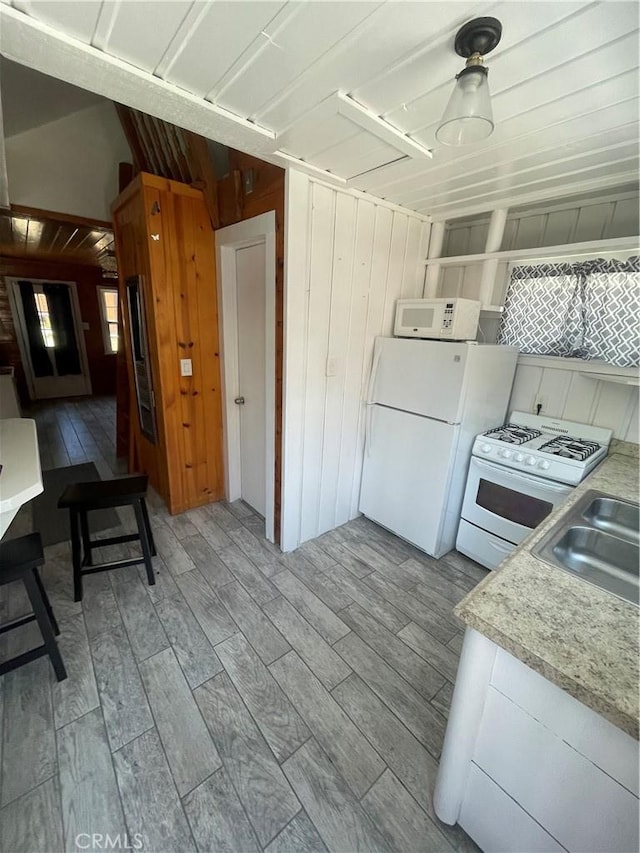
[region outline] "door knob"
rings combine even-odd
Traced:
[[[234,399],[234,403],[238,405],[244,405],[245,402],[245,398],[243,396],[239,396]]]

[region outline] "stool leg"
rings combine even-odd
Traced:
[[[49,656],[58,681],[66,679],[67,673],[54,636],[52,626],[48,616],[46,608],[33,574],[28,571],[23,577],[23,581],[42,635],[45,647]]]
[[[73,579],[74,587],[74,601],[82,601],[81,555],[81,551],[80,536],[78,514],[75,509],[70,509],[71,544],[72,548]]]
[[[92,556],[92,552],[90,544],[88,521],[87,511],[80,509],[79,514],[80,524],[82,540],[83,554],[82,564],[89,566],[93,565]]]
[[[59,635],[60,631],[47,594],[41,579],[38,569],[34,567],[33,572],[34,578],[37,585],[50,621],[55,635]]]
[[[142,508],[142,501],[138,500],[134,502],[134,510],[138,527],[138,532],[140,539],[147,576],[149,585],[155,585],[155,576],[151,558],[151,552],[149,538]]]
[[[157,554],[154,541],[147,508],[145,499],[143,497],[141,500],[141,508],[145,524],[147,531],[148,538],[150,546],[150,551],[152,556],[156,556]]]

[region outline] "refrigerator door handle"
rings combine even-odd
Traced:
[[[370,404],[374,402],[373,398],[381,356],[381,348],[376,348],[370,378],[367,395],[367,403]]]
[[[365,430],[366,457],[370,457],[372,444],[372,422],[373,404],[367,403],[367,410]]]

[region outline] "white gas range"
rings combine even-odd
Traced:
[[[456,549],[489,568],[494,569],[572,490],[607,454],[612,430],[522,412],[514,411],[507,423],[478,436],[474,443],[456,544]]]

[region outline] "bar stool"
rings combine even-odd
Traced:
[[[149,585],[155,585],[155,576],[151,559],[156,553],[145,500],[148,482],[147,476],[140,475],[103,481],[95,481],[72,484],[66,487],[58,502],[58,508],[69,509],[70,519],[74,590],[74,601],[82,600],[82,576],[144,563]],[[133,506],[138,532],[104,539],[89,539],[88,511],[127,506]],[[92,549],[140,540],[143,556],[117,561],[95,564],[92,558]]]
[[[0,664],[0,676],[44,655],[49,655],[58,682],[63,680],[68,676],[55,638],[60,632],[37,568],[45,563],[41,538],[38,533],[32,533],[0,544],[0,587],[19,580],[23,583],[33,611],[30,615],[16,619],[0,627],[1,634],[35,620],[38,624],[43,640],[43,645],[16,656]]]

